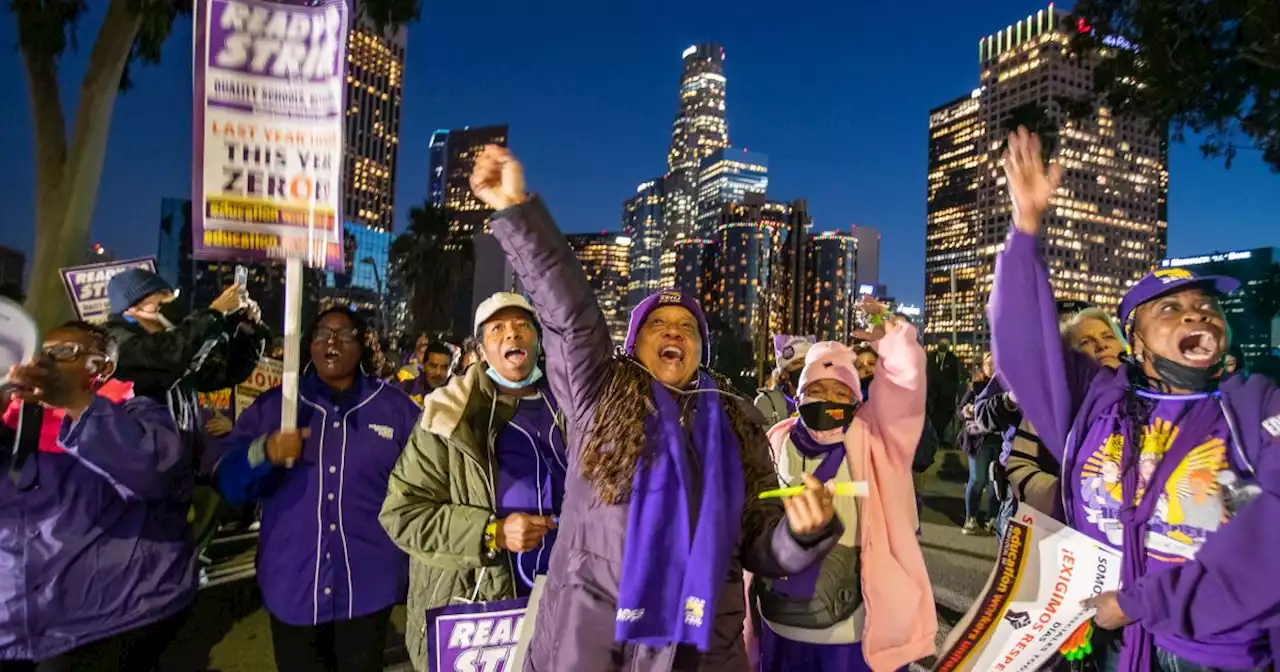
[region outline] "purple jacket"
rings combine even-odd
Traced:
[[[408,579],[408,557],[394,545],[378,521],[390,474],[417,422],[421,409],[396,387],[370,377],[358,378],[355,388],[336,396],[313,372],[303,376],[299,384],[298,427],[311,428],[300,459],[291,469],[275,466],[264,458],[265,438],[279,429],[282,401],[280,387],[264,392],[240,417],[233,432],[223,441],[228,450],[214,472],[218,489],[233,506],[260,498],[263,508],[256,572],[266,608],[273,616],[291,625],[311,625],[361,617],[404,601]]]
[[[714,650],[702,656],[682,650],[677,662],[677,647],[654,648],[614,643],[616,606],[629,505],[604,505],[580,473],[579,456],[615,361],[608,325],[578,261],[541,201],[535,197],[526,203],[494,214],[490,225],[532,300],[544,332],[548,380],[569,425],[569,468],[557,540],[525,668],[530,671],[603,670],[623,669],[650,672],[677,670],[741,671],[748,668],[742,636],[745,610],[742,568],[764,577],[779,577],[800,572],[827,553],[835,538],[806,550],[790,536],[779,501],[749,499],[744,510],[743,533],[715,614]],[[770,460],[762,426],[758,443],[742,446],[742,451],[756,451],[760,460]],[[759,418],[753,406],[742,401],[743,410]]]
[[[169,618],[192,604],[196,596],[195,558],[187,521],[192,485],[191,455],[187,454],[167,407],[147,397],[138,397],[119,405],[97,397],[76,423],[64,418],[58,439],[66,453],[39,452],[30,456],[17,474],[10,472],[12,432],[1,430],[5,467],[0,474],[0,640],[0,660],[45,660],[86,644]]]
[[[1147,575],[1120,590],[1119,601],[1126,614],[1154,634],[1191,640],[1249,629],[1269,630],[1274,651],[1280,626],[1280,583],[1273,578],[1280,574],[1280,538],[1274,534],[1275,521],[1280,519],[1280,389],[1263,377],[1234,376],[1222,382],[1220,402],[1233,436],[1228,450],[1233,462],[1252,472],[1264,492],[1208,538],[1194,559]],[[1094,420],[1116,412],[1115,398],[1128,383],[1123,371],[1114,372],[1073,351],[1065,350],[1058,334],[1056,308],[1036,238],[1013,231],[998,261],[990,308],[995,364],[1045,445],[1064,466],[1064,479],[1080,447],[1080,439]]]

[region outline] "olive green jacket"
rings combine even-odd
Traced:
[[[387,496],[378,519],[389,537],[411,557],[406,643],[415,668],[421,670],[426,660],[424,647],[425,611],[452,603],[509,599],[516,597],[515,577],[509,553],[487,553],[484,538],[486,525],[495,519],[494,484],[495,460],[493,448],[497,432],[514,416],[514,399],[498,394],[482,366],[474,366],[425,398],[422,417],[390,476]]]

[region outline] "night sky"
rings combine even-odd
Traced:
[[[769,156],[771,199],[807,198],[818,230],[870,224],[883,232],[881,279],[900,300],[922,300],[928,110],[974,88],[978,78],[977,39],[1046,6],[1033,1],[780,3],[775,0],[616,0],[612,2],[490,0],[484,3],[428,1],[420,22],[410,27],[396,200],[399,230],[407,210],[425,199],[428,137],[434,129],[508,122],[512,147],[526,165],[530,188],[543,194],[566,232],[618,230],[622,203],[642,181],[662,174],[676,105],[681,51],[694,42],[716,41],[725,47],[730,141]],[[161,198],[190,196],[191,24],[187,17],[175,29],[160,66],[135,68],[135,89],[117,101],[92,235],[119,257],[155,254]],[[1202,157],[1193,142],[1172,146],[1169,240],[1173,256],[1280,244],[1275,197],[1280,180],[1249,151],[1230,170]],[[5,205],[0,243],[31,252],[34,203],[31,117],[13,18],[0,12],[0,77],[10,93],[0,126],[0,199]],[[98,1],[80,27],[81,50],[63,60],[64,104],[72,112],[87,54],[106,4]]]

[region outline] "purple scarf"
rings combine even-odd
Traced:
[[[843,441],[828,445],[820,444],[811,437],[802,420],[798,418],[789,431],[789,437],[800,454],[807,460],[818,458],[822,459],[811,472],[815,478],[824,483],[836,477],[845,459],[846,453]],[[812,598],[821,569],[822,562],[816,562],[803,572],[774,581],[773,592],[789,597]],[[803,468],[808,471],[807,463]]]
[[[1190,451],[1208,434],[1221,412],[1217,403],[1201,403],[1177,421],[1178,434],[1163,456],[1141,501],[1135,506],[1128,505],[1135,499],[1139,472],[1136,466],[1125,469],[1122,474],[1122,499],[1126,504],[1120,515],[1123,531],[1121,586],[1132,585],[1145,574],[1147,567],[1146,539],[1148,522],[1158,502],[1159,496],[1168,478]],[[1135,456],[1132,451],[1141,451],[1141,446],[1131,446],[1130,436],[1142,441],[1142,431],[1129,432],[1132,419],[1124,416],[1125,392],[1132,385],[1128,372],[1122,368],[1111,378],[1096,378],[1086,392],[1072,425],[1065,457],[1073,461],[1080,451],[1080,443],[1088,434],[1094,422],[1116,423],[1125,440],[1122,455],[1122,465]],[[1125,626],[1118,670],[1146,670],[1151,668],[1154,646],[1153,637],[1138,622]],[[1062,490],[1065,517],[1072,527],[1071,513],[1074,509],[1075,488],[1063,486]],[[1074,466],[1064,463],[1063,478],[1067,478]]]
[[[701,482],[691,482],[700,472],[689,463],[685,431],[680,422],[680,406],[670,392],[656,380],[651,384],[657,412],[645,419],[647,436],[652,437],[651,454],[637,466],[630,503],[617,605],[615,640],[657,647],[688,643],[704,653],[710,649],[717,604],[741,530],[745,486],[739,447],[713,379],[700,372],[697,387],[700,391],[688,436],[700,465]],[[689,492],[699,494],[697,517],[691,517]],[[690,530],[690,520],[697,521],[694,529]]]

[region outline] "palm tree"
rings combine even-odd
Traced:
[[[390,249],[391,272],[406,290],[412,331],[416,333],[450,331],[455,299],[466,271],[472,262],[470,244],[451,240],[449,234],[449,218],[445,210],[428,202],[410,210],[408,229],[394,241]]]

